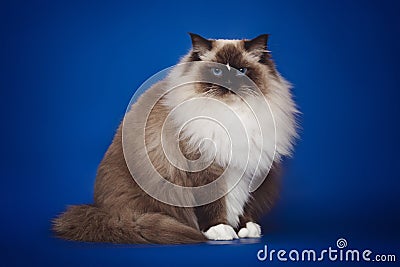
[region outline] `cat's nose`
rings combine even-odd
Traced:
[[[225,82],[225,87],[230,90],[232,91],[233,89],[233,85],[231,79],[227,79]]]

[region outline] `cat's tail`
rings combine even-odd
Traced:
[[[207,240],[203,234],[198,230],[184,224],[169,216],[158,213],[149,213],[138,215],[134,215],[130,218],[122,218],[117,216],[113,216],[108,212],[98,207],[91,205],[80,205],[78,206],[71,206],[63,213],[53,221],[53,230],[57,236],[65,239],[92,242],[106,242],[119,243],[142,244],[150,243],[167,244],[181,244],[205,242]]]

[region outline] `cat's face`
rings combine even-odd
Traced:
[[[276,71],[267,48],[267,43],[268,35],[261,35],[251,40],[209,40],[195,34],[191,34],[193,48],[188,58],[188,62],[199,62],[198,66],[190,71],[195,72],[197,76],[201,76],[201,80],[210,82],[203,82],[196,85],[196,92],[200,95],[208,96],[226,100],[238,98],[238,97],[255,96],[261,93],[265,95],[268,90],[268,77],[276,76]]]

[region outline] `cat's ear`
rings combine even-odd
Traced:
[[[203,54],[208,51],[211,50],[212,46],[212,41],[202,37],[202,36],[193,33],[189,33],[192,43],[193,51],[198,53]]]
[[[268,34],[262,34],[255,38],[250,40],[245,40],[244,42],[244,46],[246,50],[256,55],[260,56],[264,53],[269,52],[267,48],[267,44],[269,36]]]

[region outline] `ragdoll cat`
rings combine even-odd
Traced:
[[[207,240],[227,240],[250,237],[260,237],[261,231],[258,221],[262,215],[270,210],[278,193],[281,156],[290,156],[296,133],[295,118],[297,111],[290,92],[290,86],[277,71],[267,48],[268,35],[262,35],[250,40],[210,40],[191,33],[192,48],[166,78],[146,91],[128,111],[98,169],[93,204],[72,206],[53,221],[53,229],[58,237],[67,239],[92,242],[177,244],[203,242]],[[230,136],[212,121],[195,121],[184,126],[179,134],[175,134],[190,118],[203,112],[223,118],[226,108],[232,109],[246,128],[247,140],[240,140],[239,144],[230,146],[229,141]],[[148,194],[148,190],[179,201],[180,197],[159,182],[152,182],[155,171],[168,182],[185,187],[201,187],[218,180],[221,175],[225,175],[225,180],[216,184],[210,194],[213,201],[205,201],[202,195],[189,193],[180,200],[186,203],[182,205],[173,205]],[[165,147],[174,142],[178,143],[179,149],[185,158],[195,161],[200,158],[211,160],[209,165],[200,170],[183,169],[173,164],[165,153]],[[200,82],[176,86],[183,77],[196,77]],[[139,185],[135,176],[141,176],[148,185]],[[227,129],[234,129],[238,125],[229,119]],[[252,181],[261,181],[254,191],[250,190]],[[187,105],[181,104],[196,97],[200,101]],[[230,176],[236,176],[242,169],[240,180],[232,180]],[[254,115],[264,121],[258,127]],[[185,198],[191,201],[200,205],[187,205]],[[201,81],[205,77],[217,82]],[[233,79],[235,89],[228,88]],[[151,171],[146,159],[154,166]],[[138,148],[142,145],[146,147],[145,152]],[[245,160],[246,168],[239,167]],[[184,65],[193,62],[201,65]],[[248,147],[250,152],[240,152]],[[146,116],[143,110],[151,110]],[[169,120],[169,126],[163,125]],[[251,109],[246,105],[251,102]],[[175,86],[174,90],[166,90]],[[236,138],[232,133],[232,140]],[[177,106],[181,108],[174,111]]]

